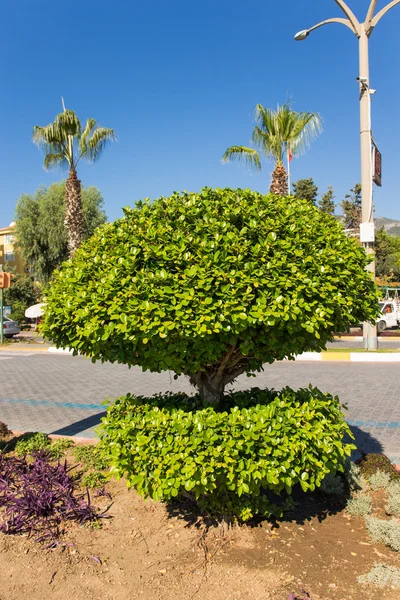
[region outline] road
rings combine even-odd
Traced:
[[[354,349],[359,348],[363,348],[363,341],[355,339],[350,337],[345,338],[337,339],[333,342],[327,344],[327,349],[337,348],[341,348],[345,349],[350,348]],[[389,337],[378,337],[378,347],[380,350],[385,349],[397,350],[400,351],[400,339],[396,339]]]
[[[144,373],[138,368],[128,369],[125,365],[93,363],[84,358],[65,355],[53,355],[45,352],[37,353],[7,353],[3,351],[0,355],[1,386],[0,391],[0,420],[6,423],[11,429],[21,431],[35,431],[83,437],[94,437],[94,430],[105,411],[103,401],[108,397],[114,398],[129,392],[146,395],[169,390],[191,392],[187,378],[181,377],[174,381],[172,373],[153,374]],[[400,464],[400,365],[387,363],[316,362],[283,362],[266,366],[264,371],[255,378],[240,377],[235,384],[235,389],[245,389],[252,386],[281,388],[287,385],[296,388],[311,384],[321,389],[338,395],[342,402],[348,404],[347,418],[356,436],[358,445],[367,451],[383,451]]]

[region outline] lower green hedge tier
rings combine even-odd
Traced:
[[[142,496],[166,501],[189,494],[208,513],[236,518],[245,521],[257,514],[267,516],[281,512],[281,508],[271,502],[271,494],[291,493],[293,487],[299,484],[304,491],[315,490],[328,472],[342,471],[345,458],[355,446],[343,443],[344,434],[351,434],[343,416],[338,398],[312,387],[295,391],[287,387],[278,392],[254,388],[247,391],[227,394],[223,408],[201,407],[198,396],[190,397],[184,394],[171,394],[149,398],[128,395],[118,399],[109,407],[100,429],[101,443],[112,464],[112,469],[117,477],[125,476],[129,487],[133,486]]]

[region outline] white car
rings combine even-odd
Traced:
[[[3,322],[3,333],[4,337],[10,338],[20,333],[20,329],[18,325],[18,322],[12,320],[7,317],[4,317]]]

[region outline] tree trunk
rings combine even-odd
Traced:
[[[83,242],[84,238],[84,225],[81,192],[81,182],[78,180],[76,171],[74,167],[72,167],[69,172],[68,178],[66,182],[66,209],[64,222],[67,230],[67,240],[69,256],[71,257]]]
[[[270,192],[275,195],[284,196],[288,195],[288,190],[287,173],[285,168],[283,164],[280,162],[276,164],[276,165],[272,174],[272,179],[270,188]]]
[[[218,362],[201,371],[199,371],[190,377],[190,383],[198,389],[200,397],[203,403],[218,406],[223,402],[225,388],[228,384],[233,382],[238,376],[246,371],[248,367],[249,357],[242,356],[238,347],[232,345],[225,353]]]
[[[201,399],[204,404],[216,405],[220,404],[223,399],[225,386],[222,375],[218,375],[215,371],[211,372],[207,371],[200,371],[190,378],[190,383],[197,388]]]

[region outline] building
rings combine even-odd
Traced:
[[[4,268],[5,263],[6,264],[15,269],[15,273],[20,274],[29,273],[29,269],[26,269],[25,263],[15,250],[14,246],[15,238],[14,229],[15,231],[15,223],[13,222],[7,227],[0,229],[0,265]]]

